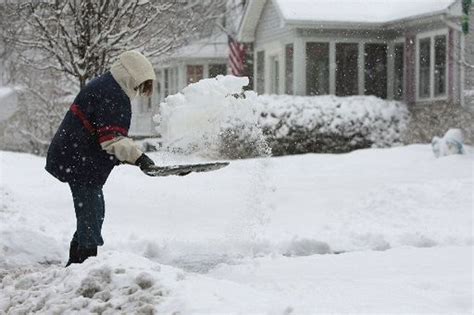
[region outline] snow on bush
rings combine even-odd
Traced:
[[[158,131],[162,137],[164,147],[173,151],[178,151],[186,153],[196,153],[213,158],[243,158],[269,155],[270,151],[261,129],[258,125],[258,115],[255,109],[257,95],[251,91],[243,92],[243,86],[248,85],[249,81],[247,77],[221,76],[210,79],[204,79],[188,86],[180,93],[167,97],[165,102],[160,105],[160,111],[154,120],[159,124]]]
[[[401,144],[402,135],[406,128],[408,120],[408,110],[402,103],[382,100],[373,96],[353,96],[349,97],[323,96],[262,95],[258,97],[261,114],[260,123],[275,155],[292,154],[312,152],[346,152],[360,148],[375,147],[386,147]]]
[[[167,97],[155,119],[158,124],[158,132],[162,135],[164,148],[189,153],[200,153],[217,158],[241,158],[267,155],[271,152],[275,155],[294,154],[312,152],[346,152],[360,148],[375,147],[386,147],[399,144],[408,119],[408,111],[402,103],[382,100],[372,96],[337,97],[333,96],[312,96],[266,95],[258,96],[252,91],[243,92],[243,87],[249,83],[248,78],[239,78],[232,76],[219,76],[213,79],[205,79],[188,86],[180,93]]]

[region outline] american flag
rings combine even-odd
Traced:
[[[246,53],[244,44],[237,42],[232,36],[228,35],[229,55],[230,66],[232,75],[239,76],[243,75],[244,70],[245,58]]]

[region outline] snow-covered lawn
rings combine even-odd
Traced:
[[[473,175],[474,156],[470,147],[467,155],[435,159],[428,145],[415,145],[401,148],[364,150],[342,155],[308,155],[239,161],[222,170],[205,174],[193,174],[185,177],[149,178],[133,167],[122,166],[115,170],[105,187],[106,217],[103,233],[106,245],[99,250],[99,256],[79,265],[64,269],[68,245],[75,223],[72,201],[67,185],[58,182],[43,170],[44,159],[30,155],[6,152],[0,152],[0,280],[0,312],[19,314],[37,311],[45,314],[71,312],[142,313],[191,314],[233,313],[246,314],[305,314],[335,312],[368,313],[473,313]],[[190,160],[186,158],[152,153],[155,161],[167,164]]]

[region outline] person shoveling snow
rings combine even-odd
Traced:
[[[65,116],[49,147],[46,164],[46,170],[59,180],[68,183],[72,193],[77,222],[77,226],[70,245],[68,266],[72,263],[81,263],[89,257],[97,255],[97,247],[104,244],[101,232],[104,215],[104,200],[102,188],[113,168],[122,163],[137,165],[145,173],[152,176],[163,175],[157,171],[164,169],[155,166],[154,162],[142,152],[128,135],[131,118],[131,99],[138,95],[150,97],[153,92],[153,82],[156,78],[152,65],[140,52],[129,51],[121,54],[118,61],[111,67],[110,71],[88,83],[76,97],[72,106]],[[166,175],[187,175],[192,169],[181,171],[175,168],[173,173],[166,173]]]
[[[465,154],[464,143],[464,137],[462,131],[459,129],[449,129],[442,138],[434,137],[432,141],[432,148],[433,152],[437,158],[450,155],[457,154]]]

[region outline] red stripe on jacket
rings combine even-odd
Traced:
[[[99,137],[99,143],[102,143],[113,139],[117,136],[114,134],[111,134],[107,135]]]
[[[70,109],[75,116],[79,118],[85,128],[92,134],[93,134],[97,131],[95,129],[90,122],[87,117],[80,109],[78,105],[74,104],[72,104],[70,108]]]
[[[99,136],[100,136],[112,133],[119,133],[124,136],[127,136],[128,134],[128,130],[125,128],[117,126],[107,126],[99,129],[98,128],[98,132]]]
[[[76,117],[78,117],[81,122],[86,129],[92,134],[98,134],[99,138],[99,143],[111,140],[115,138],[117,133],[124,136],[128,136],[128,130],[125,128],[117,126],[107,126],[100,128],[97,131],[90,122],[85,114],[81,110],[78,105],[72,104],[70,109]]]

